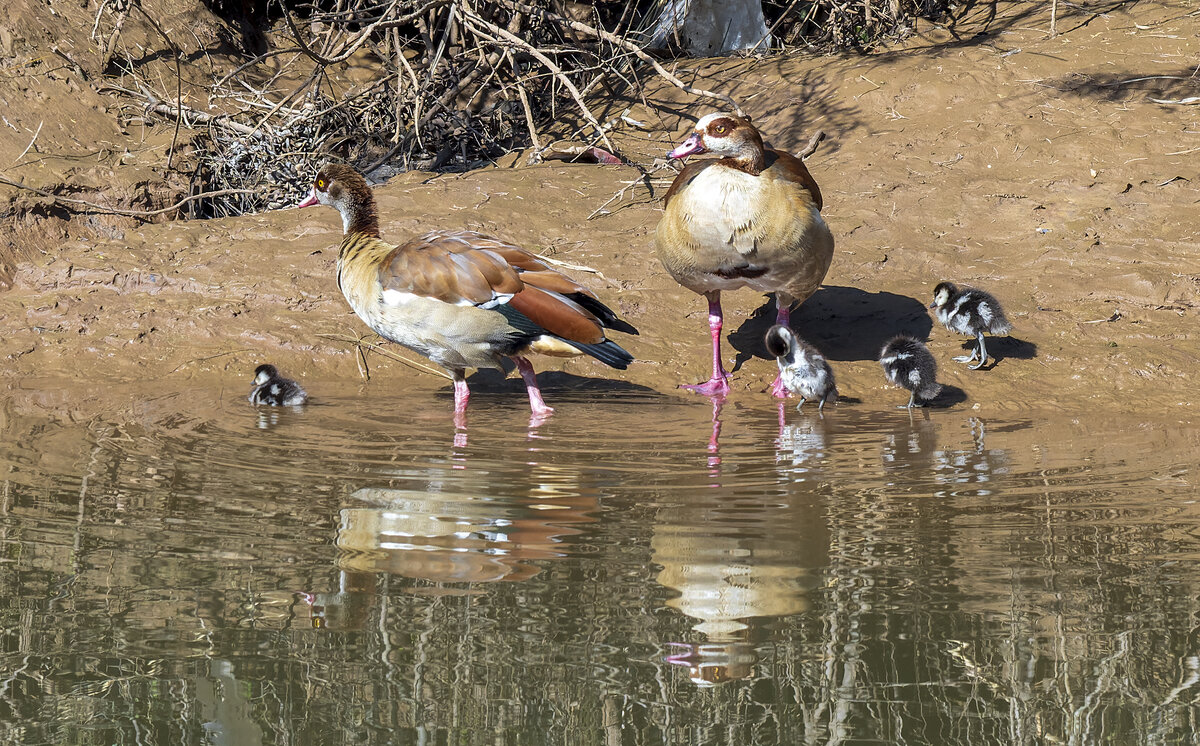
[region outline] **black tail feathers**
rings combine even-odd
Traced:
[[[630,353],[614,342],[609,340],[596,344],[586,344],[568,340],[564,340],[569,344],[611,367],[624,371],[635,360]]]

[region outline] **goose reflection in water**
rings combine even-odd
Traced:
[[[761,620],[802,613],[809,605],[806,595],[817,583],[813,569],[827,565],[828,536],[817,499],[804,490],[788,490],[776,500],[763,500],[761,494],[741,500],[733,499],[725,491],[717,490],[697,495],[690,503],[659,512],[651,539],[652,561],[662,567],[655,581],[678,594],[666,603],[696,621],[692,626],[696,640],[666,642],[665,662],[687,667],[689,678],[700,687],[753,676],[757,646],[761,641]]]
[[[537,574],[539,568],[530,561],[564,557],[563,537],[581,533],[578,527],[595,521],[591,514],[597,509],[596,499],[575,493],[555,495],[553,488],[546,488],[543,496],[502,497],[383,488],[363,488],[351,495],[351,502],[364,503],[364,507],[348,507],[341,509],[336,544],[342,551],[337,564],[344,569],[375,573],[382,572],[435,582],[461,583],[527,580]]]

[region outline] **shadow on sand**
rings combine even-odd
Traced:
[[[988,337],[986,341],[986,350],[990,361],[981,369],[990,371],[1001,361],[1008,358],[1027,360],[1037,357],[1037,344],[1011,336],[1005,337]],[[970,354],[975,351],[977,344],[975,340],[965,340],[962,345],[963,353]]]
[[[636,398],[642,400],[651,398],[668,401],[672,398],[649,387],[617,379],[598,377],[586,377],[558,371],[538,372],[537,381],[549,404],[553,406],[552,398],[559,401],[572,399],[574,395],[585,394],[593,396],[598,393],[610,397]],[[513,396],[524,406],[526,393],[524,384],[520,376],[514,373],[507,377],[498,370],[477,370],[467,378],[472,395],[477,394]],[[453,399],[453,387],[449,385],[437,391],[437,395]]]
[[[882,347],[897,334],[907,334],[922,340],[927,340],[933,324],[924,304],[912,298],[888,292],[870,292],[845,286],[824,286],[791,314],[791,325],[800,337],[817,347],[831,361],[858,361],[877,360]],[[776,318],[775,301],[771,297],[727,338],[737,353],[734,370],[753,357],[771,358],[764,347],[764,336]]]

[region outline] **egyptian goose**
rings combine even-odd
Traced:
[[[293,406],[305,404],[308,398],[306,391],[295,381],[282,377],[275,366],[264,363],[256,368],[251,391],[247,400],[256,405],[285,406]]]
[[[712,377],[705,383],[683,387],[700,393],[722,397],[730,390],[719,352],[723,320],[720,291],[748,287],[775,294],[778,325],[789,326],[791,304],[805,300],[817,290],[831,263],[834,240],[819,211],[823,205],[820,190],[802,160],[787,153],[765,148],[760,133],[746,118],[716,112],[700,119],[691,135],[668,155],[673,159],[701,153],[713,153],[718,159],[690,163],[678,174],[665,197],[665,212],[657,227],[656,246],[661,263],[678,283],[707,298],[713,353]],[[787,397],[786,388],[778,376],[770,389],[775,397]]]
[[[938,320],[949,330],[960,334],[977,336],[978,348],[969,356],[960,356],[953,359],[958,362],[970,363],[978,357],[979,363],[970,367],[973,371],[982,368],[988,360],[984,338],[985,332],[995,335],[1008,335],[1012,326],[996,298],[986,291],[967,287],[960,288],[949,282],[941,282],[935,288],[933,301],[929,307],[935,310]]]
[[[935,398],[941,391],[941,385],[936,382],[936,362],[926,345],[912,337],[901,335],[890,340],[882,349],[879,361],[889,382],[910,391],[910,399],[907,405],[899,408],[911,408],[916,405],[916,399],[929,400]]]
[[[374,196],[365,179],[349,166],[329,164],[318,173],[310,194],[298,207],[322,204],[336,208],[343,218],[344,232],[337,264],[338,285],[356,314],[380,335],[425,356],[453,373],[456,415],[463,415],[469,396],[465,368],[500,368],[501,357],[511,357],[524,380],[535,417],[552,413],[542,398],[532,365],[524,355],[531,353],[568,357],[587,354],[614,368],[625,369],[634,358],[603,334],[606,328],[637,335],[635,327],[620,319],[592,293],[521,248],[476,232],[443,230],[423,234],[397,247],[381,240]]]
[[[822,411],[825,403],[831,400],[836,403],[838,396],[834,375],[830,365],[817,349],[797,337],[789,327],[775,324],[766,334],[765,345],[769,353],[776,357],[780,378],[787,391],[801,398],[796,410],[800,410],[807,400],[818,400],[818,412]]]

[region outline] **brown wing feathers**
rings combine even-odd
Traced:
[[[384,288],[435,298],[446,303],[484,305],[500,296],[511,296],[507,305],[550,334],[585,346],[604,343],[604,326],[635,334],[637,329],[620,319],[587,290],[525,250],[477,233],[441,231],[418,237],[393,250],[381,266],[381,283]]]
[[[562,295],[544,290],[532,285],[527,286],[509,301],[508,305],[551,334],[569,341],[585,344],[598,344],[604,341],[604,334],[598,319],[574,302]]]
[[[381,285],[386,289],[392,289],[432,298],[448,303],[459,304],[465,301],[478,305],[491,301],[498,295],[511,295],[520,291],[523,284],[516,271],[499,256],[489,250],[482,250],[438,234],[429,234],[409,241],[393,250],[381,266]]]

